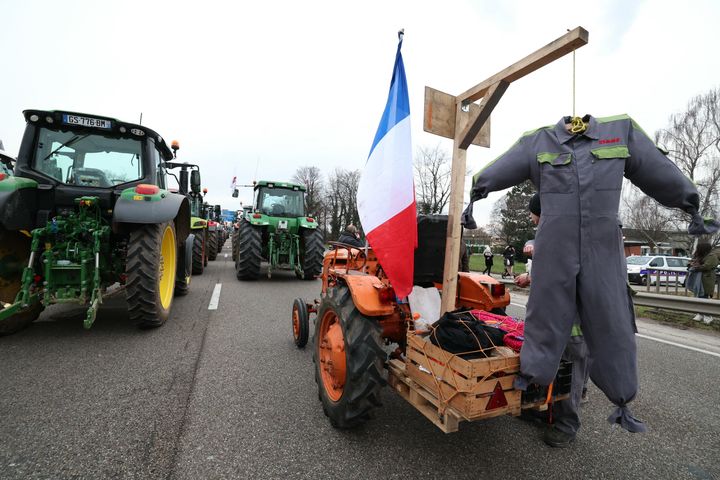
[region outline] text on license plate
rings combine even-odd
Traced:
[[[103,119],[99,119],[75,115],[63,114],[63,123],[73,125],[77,125],[87,127],[101,128],[106,129],[110,129],[112,125],[111,121]]]

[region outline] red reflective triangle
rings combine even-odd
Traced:
[[[501,386],[499,381],[497,382],[491,397],[486,407],[486,410],[489,410],[509,405],[508,403]]]

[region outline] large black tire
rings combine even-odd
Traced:
[[[192,275],[202,275],[206,263],[205,260],[206,241],[205,240],[206,236],[204,230],[200,231],[195,231],[195,237],[193,246],[192,265]]]
[[[2,267],[0,275],[0,302],[13,304],[17,294],[21,288],[22,273],[29,260],[31,239],[19,232],[0,229],[0,263]],[[41,303],[37,302],[24,310],[0,322],[0,336],[13,334],[25,328],[31,323],[38,318],[43,309]]]
[[[335,428],[350,428],[358,426],[370,418],[371,410],[381,405],[380,398],[380,389],[387,383],[382,373],[386,356],[382,347],[381,329],[377,321],[363,316],[355,306],[348,288],[344,285],[329,289],[320,306],[315,324],[313,355],[316,382],[324,413]],[[328,343],[323,336],[326,321],[332,319],[339,323],[342,332],[345,363],[345,379],[341,394],[335,399],[331,398],[333,388],[325,385],[327,377],[327,361],[321,362],[324,354],[320,350],[330,351]]]
[[[186,296],[189,292],[190,278],[188,277],[182,278],[178,277],[175,283],[175,293],[174,291],[175,296]]]
[[[130,319],[138,324],[142,328],[158,327],[164,324],[169,316],[176,282],[177,246],[174,223],[169,223],[143,225],[131,233],[128,245],[126,268],[127,281],[126,286],[126,292]],[[164,275],[171,275],[167,279]]]
[[[219,243],[218,242],[218,231],[209,231],[208,234],[208,261],[215,261],[217,257]]]
[[[237,240],[238,250],[237,259],[235,263],[236,271],[236,275],[239,280],[254,280],[258,278],[260,274],[260,270],[262,247],[262,235],[260,230],[249,223],[241,220]]]
[[[178,249],[178,264],[175,287],[175,296],[184,296],[188,294],[191,281],[192,271],[192,252],[194,240],[194,234],[190,234]]]
[[[233,262],[237,262],[238,248],[239,250],[238,241],[238,232],[237,230],[233,230],[231,241],[232,258]]]
[[[301,234],[301,238],[300,247],[301,247],[300,260],[303,271],[302,279],[307,280],[313,280],[321,273],[325,248],[322,233],[319,229],[310,230],[304,229]]]
[[[309,314],[307,304],[303,298],[296,298],[293,303],[292,312],[292,327],[294,343],[299,348],[304,348],[308,341],[309,335]]]

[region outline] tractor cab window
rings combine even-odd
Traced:
[[[143,175],[142,160],[142,142],[134,139],[109,137],[101,135],[68,131],[58,131],[41,128],[38,135],[37,144],[32,164],[32,168],[65,184],[93,187],[107,188],[141,179]]]
[[[262,187],[259,192],[257,205],[261,213],[272,216],[279,217],[299,217],[304,215],[304,199],[303,192],[286,188],[278,188]]]

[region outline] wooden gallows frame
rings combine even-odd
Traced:
[[[457,290],[458,265],[460,252],[461,230],[460,220],[463,204],[467,148],[472,144],[489,147],[490,132],[489,116],[512,81],[515,81],[588,43],[589,33],[580,26],[571,31],[498,73],[481,82],[458,96],[453,96],[425,86],[425,99],[424,131],[454,139],[448,219],[447,237],[444,267],[441,313],[454,310]],[[474,103],[482,99],[480,103]]]

